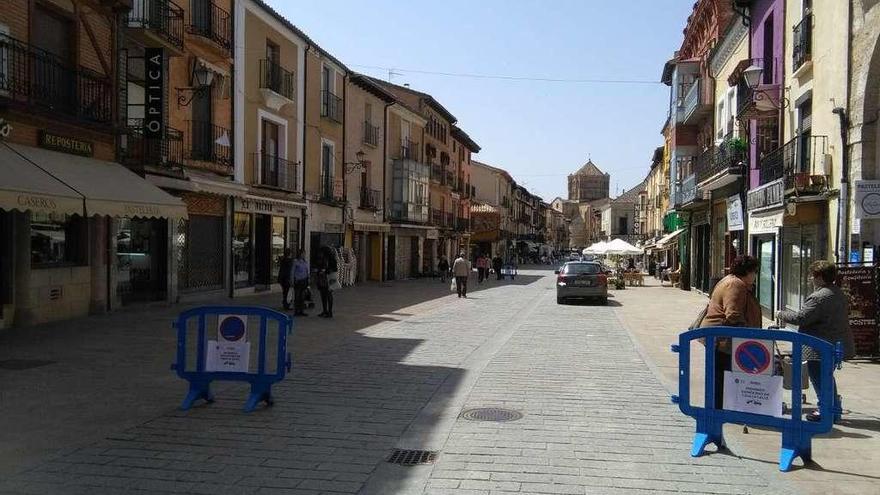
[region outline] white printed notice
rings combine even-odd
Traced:
[[[723,406],[725,410],[729,410],[749,413],[782,417],[783,393],[783,377],[778,375],[757,375],[724,371],[724,387]]]
[[[240,372],[245,373],[249,371],[250,344],[246,342],[220,342],[213,340],[208,340],[207,344],[206,371],[213,372]]]

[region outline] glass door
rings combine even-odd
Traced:
[[[763,313],[765,317],[772,318],[774,307],[774,285],[775,279],[774,273],[775,257],[775,236],[761,236],[756,241],[756,253],[758,253],[759,262],[758,285],[757,289],[758,299]]]

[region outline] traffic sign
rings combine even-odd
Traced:
[[[753,375],[771,375],[773,372],[773,341],[763,340],[733,338],[733,367],[732,371],[742,373]]]
[[[219,340],[229,342],[238,342],[246,340],[247,323],[246,316],[240,315],[218,315],[218,330]]]

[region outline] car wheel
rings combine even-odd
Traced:
[[[564,299],[560,297],[557,297],[557,304],[562,305],[560,304],[564,304]]]
[[[608,303],[608,298],[606,297],[600,297],[599,302],[600,300],[600,304],[605,305],[609,304]]]

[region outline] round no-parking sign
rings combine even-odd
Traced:
[[[238,342],[242,342],[246,340],[247,326],[246,316],[238,315],[218,315],[218,340],[233,343]]]
[[[733,371],[743,373],[755,375],[762,374],[770,375],[773,371],[773,341],[733,338]]]

